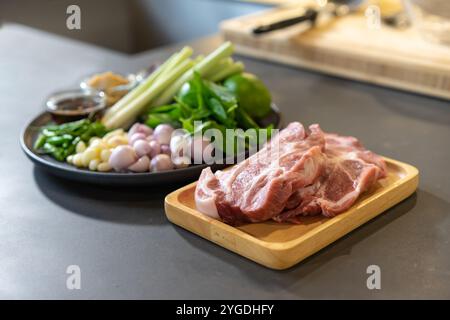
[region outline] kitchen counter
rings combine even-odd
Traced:
[[[0,104],[1,108],[0,163],[2,168],[0,194],[0,298],[44,298],[83,299],[102,298],[236,299],[385,298],[450,298],[450,147],[450,106],[449,102],[240,57],[249,72],[255,73],[267,83],[286,121],[299,120],[305,124],[318,123],[326,130],[357,136],[370,149],[380,154],[409,163],[419,168],[421,181],[418,191],[411,197],[292,268],[284,271],[269,270],[171,224],[165,217],[163,203],[165,195],[180,186],[163,185],[157,188],[117,188],[86,185],[57,178],[33,166],[19,148],[19,132],[29,120],[42,110],[45,98],[55,90],[76,86],[78,81],[90,73],[108,69],[121,72],[135,71],[167,56],[180,45],[129,56],[15,25],[7,25],[0,29]],[[68,290],[66,285],[68,265],[78,265],[81,270],[81,290]],[[366,271],[369,265],[379,265],[381,272],[381,290],[368,290],[366,283],[369,276]],[[217,35],[190,43],[197,52],[208,53],[221,42]]]

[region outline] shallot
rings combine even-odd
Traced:
[[[136,133],[135,133],[130,136],[129,141],[129,145],[133,146],[135,142],[139,140],[144,140],[146,139],[146,135],[142,133],[138,133],[140,132]]]
[[[171,139],[172,132],[175,131],[173,127],[167,124],[159,124],[155,129],[153,133],[154,139],[158,141],[161,144],[169,144]]]
[[[160,150],[160,145],[157,141],[153,140],[149,142],[149,145],[151,149],[149,153],[151,158],[152,158],[160,154],[161,148]]]
[[[152,147],[151,147],[149,142],[145,140],[137,140],[133,145],[133,147],[138,157],[141,157],[147,155],[152,151]]]
[[[170,156],[169,156],[165,154],[157,154],[151,161],[150,167],[152,172],[157,172],[170,170],[174,168],[174,165],[171,160]]]
[[[132,147],[130,146],[125,145],[121,145],[113,149],[113,150],[109,158],[109,165],[117,171],[120,171],[127,168],[135,162],[136,162],[138,157],[137,157],[136,153]]]
[[[181,157],[176,157],[172,158],[173,163],[175,167],[175,168],[180,169],[180,168],[184,168],[188,167],[191,163],[191,159],[189,157],[185,156],[179,156]]]
[[[149,171],[150,163],[150,159],[147,157],[149,156],[143,156],[140,158],[133,164],[128,167],[129,170],[135,172],[144,172]]]

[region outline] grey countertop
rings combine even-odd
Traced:
[[[171,224],[164,216],[163,197],[179,186],[162,186],[158,188],[124,189],[90,186],[63,180],[36,169],[20,150],[19,135],[23,125],[41,111],[46,96],[57,89],[73,86],[85,75],[99,70],[134,71],[168,55],[175,47],[128,56],[14,25],[6,25],[0,31],[0,128],[0,162],[1,166],[0,207],[0,298],[171,298],[186,299],[208,298],[267,299],[300,298],[450,298],[450,142],[450,104],[444,101],[240,57],[245,62],[247,69],[264,79],[286,119],[298,120],[306,124],[318,122],[326,130],[357,136],[373,151],[414,165],[419,168],[421,180],[419,188],[413,196],[294,267],[284,271],[269,270]],[[66,286],[68,265],[78,265],[81,270],[81,290],[68,290]],[[381,270],[381,290],[369,290],[366,285],[368,265],[378,265]],[[221,41],[217,36],[190,43],[198,52],[208,52]]]

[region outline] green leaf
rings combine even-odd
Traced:
[[[235,116],[233,115],[235,115],[234,111],[238,108],[238,104],[235,104],[233,105],[226,110],[227,114]]]
[[[196,87],[195,89],[191,81],[184,83],[176,97],[176,98],[184,103],[193,107],[197,107],[198,100],[197,96],[197,92]]]
[[[157,113],[155,114],[149,114],[145,122],[149,127],[154,128],[160,124],[166,123],[171,125],[175,127],[179,127],[179,121],[175,120],[174,119],[170,114],[162,113]]]
[[[209,102],[208,105],[212,113],[218,121],[224,124],[226,124],[228,121],[228,117],[226,112],[219,100],[215,98],[210,98],[208,102]]]
[[[199,73],[198,72],[194,72],[194,77],[192,81],[192,84],[195,89],[197,101],[197,107],[201,109],[204,108],[204,101],[203,94],[204,96],[203,89],[203,82]]]
[[[172,104],[168,105],[165,105],[151,108],[148,113],[150,114],[159,113],[167,113],[172,111],[175,109],[179,108],[179,105],[177,104]]]
[[[236,114],[236,117],[239,127],[241,127],[245,129],[255,128],[259,128],[259,126],[248,114],[244,109],[239,107],[235,110]]]
[[[192,107],[180,100],[176,97],[175,96],[175,100],[178,104],[180,109],[180,113],[184,118],[188,118],[192,115],[193,109]]]
[[[187,130],[188,132],[193,133],[194,131],[194,127],[193,122],[191,118],[185,119],[186,118],[181,118],[180,120],[182,124],[183,129]]]
[[[224,87],[209,81],[204,81],[204,85],[208,90],[211,95],[218,99],[228,108],[230,108],[237,104],[237,100],[235,96],[226,88]]]
[[[207,120],[211,115],[211,111],[207,109],[197,109],[193,111],[191,116],[192,120]]]

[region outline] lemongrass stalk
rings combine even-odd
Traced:
[[[103,116],[102,121],[104,122],[112,116],[126,105],[136,98],[150,86],[151,86],[156,79],[165,71],[166,71],[175,59],[180,53],[175,53],[159,67],[153,72],[140,84],[128,93],[118,101],[110,108],[107,111]]]
[[[202,55],[198,55],[194,60],[194,65],[198,64],[198,63],[204,59],[204,56]],[[156,106],[161,105],[158,102],[158,101],[160,98],[163,93],[164,95],[164,91],[160,93],[154,100],[154,101],[153,105]]]
[[[151,86],[135,99],[133,100],[110,118],[105,121],[104,124],[108,129],[118,128],[127,125],[141,113],[150,102],[177,79],[193,66],[193,61],[189,59],[182,62],[170,71],[159,78]]]
[[[116,113],[140,95],[152,85],[159,77],[165,73],[170,71],[177,65],[181,63],[187,59],[191,56],[193,52],[192,48],[188,47],[184,47],[180,52],[174,54],[168,59],[145,79],[142,83],[131,91],[110,108],[108,110],[103,117],[102,121],[105,122],[110,118]]]
[[[233,59],[231,57],[227,57],[229,58],[223,59],[220,61],[206,73],[202,76],[207,79],[208,79],[212,78],[215,74],[221,71],[221,70],[230,66],[234,63]]]
[[[202,54],[198,55],[197,56],[194,60],[195,63],[197,63],[201,61],[205,58],[204,55],[200,55]]]
[[[230,66],[221,70],[221,71],[217,73],[212,77],[209,79],[213,82],[219,82],[232,75],[235,74],[243,72],[244,68],[244,64],[241,62],[236,62]]]
[[[161,96],[164,95],[165,91],[163,91],[152,101],[154,101],[151,106],[147,106],[151,108],[153,106],[159,106],[162,105],[158,102],[163,100],[162,99]],[[194,66],[204,59],[205,57],[202,55],[198,55],[194,60]],[[163,99],[165,99],[164,97]]]
[[[207,56],[201,61],[192,68],[184,73],[181,77],[162,93],[160,97],[154,102],[153,106],[163,105],[171,102],[176,94],[185,83],[193,78],[194,72],[198,72],[202,76],[208,72],[212,68],[223,59],[230,57],[234,50],[234,45],[230,42],[225,42],[219,47]]]

